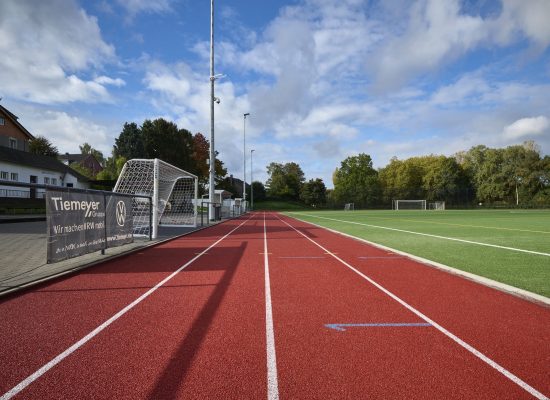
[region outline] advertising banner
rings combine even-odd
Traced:
[[[48,238],[47,259],[48,263],[56,262],[114,246],[133,242],[132,231],[131,198],[108,194],[46,190],[46,206],[48,226]]]
[[[133,226],[132,203],[132,198],[127,196],[122,196],[114,194],[106,194],[106,227],[107,247],[114,247],[133,242]]]

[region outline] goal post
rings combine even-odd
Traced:
[[[392,203],[392,209],[397,210],[426,210],[426,206],[427,204],[426,200],[393,200]]]
[[[117,181],[113,191],[121,193],[144,195],[152,197],[152,238],[157,238],[159,225],[197,227],[197,204],[196,200],[198,193],[198,177],[159,159],[133,159],[126,162]],[[149,204],[144,204],[143,199],[134,199],[132,208],[135,228],[134,235],[147,235],[149,230]]]
[[[428,209],[431,210],[438,210],[440,211],[445,210],[445,201],[436,201],[434,202],[430,202],[428,205]]]
[[[354,211],[354,203],[346,203],[344,206],[344,210],[347,211]]]

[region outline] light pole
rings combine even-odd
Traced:
[[[251,175],[250,173],[251,179],[251,205],[250,209],[252,210],[254,209],[253,206],[253,152],[256,150],[252,149],[250,151],[250,156],[251,160],[250,163]]]
[[[214,199],[215,191],[215,159],[214,136],[214,84],[215,80],[214,69],[214,0],[211,0],[211,34],[210,41],[211,39],[210,54],[210,86],[211,91],[210,102],[210,112],[211,116],[210,127],[210,143],[209,166],[209,199],[210,203],[208,208],[209,210],[209,219],[214,220],[214,208],[212,203]]]
[[[244,113],[243,116],[243,201],[246,202],[246,117],[250,115],[250,113]]]

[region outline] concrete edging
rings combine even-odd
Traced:
[[[546,307],[550,307],[550,298],[522,289],[471,273],[464,271],[430,260],[386,246],[376,243],[342,232],[291,216],[293,218],[340,235],[357,240],[381,249],[391,251],[424,264],[464,278],[494,289],[504,292],[529,301]]]

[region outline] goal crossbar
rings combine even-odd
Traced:
[[[393,200],[392,203],[392,209],[397,210],[426,210],[426,206],[427,204],[426,200],[404,200],[398,199],[400,200]]]

